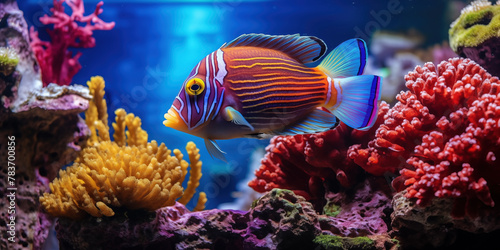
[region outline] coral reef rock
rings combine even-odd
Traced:
[[[457,238],[460,233],[465,234],[459,230],[472,233],[466,237],[472,241],[476,235],[484,238],[488,237],[483,233],[489,233],[499,229],[500,221],[500,217],[497,212],[491,210],[483,212],[482,216],[473,218],[468,217],[462,218],[455,218],[451,216],[454,202],[452,198],[442,199],[434,199],[429,205],[424,207],[417,205],[415,201],[405,197],[405,191],[396,194],[393,199],[393,207],[394,211],[391,215],[393,228],[399,235],[404,245],[412,245],[418,248],[431,247],[440,247],[454,244],[459,247],[460,243],[457,244]]]
[[[0,20],[4,25],[0,25],[0,46],[11,52],[9,53],[15,53],[18,60],[14,75],[6,75],[0,74],[0,93],[2,93],[2,102],[5,107],[9,106],[14,107],[25,101],[33,90],[40,89],[42,86],[38,64],[30,47],[30,41],[26,22],[23,16],[23,12],[18,8],[16,0],[0,0]],[[0,72],[8,72],[9,70],[2,68]]]
[[[6,47],[0,47],[0,73],[1,73],[5,76],[7,76],[13,73],[13,72],[16,68],[19,62],[19,59],[17,54],[13,49]]]
[[[0,132],[0,138],[3,138],[0,147],[0,158],[8,159],[7,137],[14,137],[15,147],[15,175],[8,177],[7,164],[0,165],[0,179],[2,180],[0,188],[0,196],[4,197],[11,192],[7,188],[17,188],[15,196],[16,202],[16,234],[19,241],[15,243],[7,242],[6,230],[2,227],[2,239],[0,243],[0,249],[15,249],[14,245],[18,245],[19,249],[30,248],[39,248],[47,236],[51,223],[50,219],[39,210],[39,196],[48,189],[49,182],[55,178],[59,169],[73,160],[88,136],[88,130],[84,122],[78,115],[88,107],[88,99],[81,95],[73,94],[66,94],[56,98],[34,98],[34,102],[20,106],[19,111],[14,113],[10,109],[6,110],[0,121],[2,128]],[[8,221],[9,214],[7,213],[9,205],[7,199],[1,199],[0,204],[2,211],[0,221]],[[9,177],[15,178],[14,184],[4,182]]]
[[[15,0],[1,0],[0,5],[0,18],[4,24],[0,26],[0,47],[4,47],[17,56],[17,64],[13,70],[4,68],[13,66],[12,60],[7,64],[0,64],[0,92],[1,96],[0,115],[0,139],[0,157],[9,162],[2,161],[0,168],[0,198],[9,195],[9,199],[0,199],[0,228],[1,232],[0,249],[40,249],[48,236],[53,220],[39,209],[40,205],[38,199],[43,192],[47,191],[49,182],[54,179],[59,169],[73,160],[88,135],[88,130],[85,124],[78,114],[87,109],[89,101],[88,89],[81,87],[76,87],[61,89],[55,92],[50,88],[43,90],[37,63],[30,48],[27,26],[22,13],[18,8]],[[12,221],[15,225],[11,230]],[[14,235],[14,241],[9,240]]]
[[[82,221],[74,221],[69,219],[61,218],[58,222],[57,228],[61,249],[107,249],[111,248],[188,249],[328,249],[329,244],[349,245],[353,249],[358,249],[363,246],[367,249],[388,249],[396,245],[384,235],[375,235],[368,237],[344,238],[334,236],[330,231],[323,232],[320,225],[320,216],[324,222],[329,217],[317,215],[311,204],[301,197],[288,190],[274,189],[256,201],[253,208],[247,212],[232,210],[220,210],[216,209],[197,212],[190,212],[180,203],[151,212],[137,212],[122,214],[107,218],[99,218],[89,217]]]
[[[321,217],[320,222],[323,230],[327,230],[336,235],[348,237],[354,237],[376,235],[386,233],[388,229],[387,223],[389,219],[388,216],[391,211],[391,202],[392,196],[389,184],[384,177],[369,177],[349,190],[340,189],[338,192],[327,191],[325,195],[327,202],[323,209],[323,213],[328,217]]]
[[[462,10],[459,18],[452,23],[449,32],[450,47],[460,56],[467,57],[477,62],[493,75],[500,76],[500,6],[498,1],[494,6],[489,0],[478,0],[473,2]]]

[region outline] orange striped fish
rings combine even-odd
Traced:
[[[370,128],[376,120],[381,77],[372,75],[362,75],[367,57],[366,43],[360,39],[350,39],[339,45],[316,67],[312,68],[303,65],[316,61],[325,54],[327,46],[321,39],[311,36],[287,35],[275,36],[260,34],[245,34],[224,45],[201,60],[191,72],[165,116],[164,125],[205,139],[206,146],[210,154],[225,161],[224,153],[215,142],[216,139],[228,139],[242,137],[262,138],[273,135],[290,135],[314,133],[328,130],[336,127],[340,120],[350,127],[362,130]]]

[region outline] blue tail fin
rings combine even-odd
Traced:
[[[356,38],[348,40],[339,45],[329,54],[325,57],[318,67],[322,71],[332,78],[339,78],[360,75],[363,73],[365,65],[366,65],[367,53],[366,43],[361,39]]]
[[[378,109],[378,102],[380,98],[379,93],[382,81],[381,77],[372,75],[362,75],[360,76],[355,76],[341,79],[337,79],[342,90],[342,95],[339,101],[340,102],[337,108],[331,111],[332,113],[348,126],[360,130],[366,130],[373,126],[377,117]]]

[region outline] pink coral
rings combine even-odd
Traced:
[[[98,17],[103,11],[100,6],[104,5],[102,1],[98,3],[94,12],[90,15],[84,16],[84,7],[83,0],[53,0],[54,7],[51,10],[52,16],[45,15],[39,19],[44,25],[53,24],[53,30],[47,30],[52,41],[43,41],[38,38],[38,33],[32,26],[30,32],[32,49],[40,65],[44,87],[51,83],[56,83],[60,85],[69,85],[73,77],[81,68],[78,60],[82,53],[80,52],[73,56],[72,52],[67,49],[72,48],[90,48],[95,46],[95,40],[92,36],[94,30],[109,30],[113,28],[115,24],[114,22],[106,23]],[[64,1],[72,10],[71,16],[67,15],[64,11]],[[79,23],[86,24],[80,27]]]
[[[419,205],[426,205],[433,197],[446,198],[456,198],[453,216],[476,215],[479,200],[486,206],[494,206],[492,195],[500,190],[493,192],[491,188],[498,189],[500,182],[500,175],[494,168],[499,166],[496,157],[500,152],[500,145],[498,139],[500,135],[500,83],[497,77],[493,77],[477,64],[469,59],[454,58],[442,62],[437,67],[431,63],[427,63],[422,67],[418,66],[405,77],[409,91],[400,93],[397,98],[399,102],[385,115],[385,122],[378,128],[375,139],[368,143],[368,148],[351,148],[349,156],[367,171],[374,174],[381,174],[387,171],[394,172],[400,169],[401,176],[392,183],[398,189],[407,189],[407,198],[416,198]]]
[[[306,197],[308,200],[321,197],[322,181],[325,179],[336,179],[343,187],[349,187],[355,183],[357,178],[362,171],[352,160],[347,157],[348,148],[353,144],[364,144],[373,138],[374,130],[380,123],[381,119],[389,108],[385,102],[380,105],[377,123],[373,128],[367,131],[362,131],[351,129],[342,123],[335,129],[320,133],[303,135],[287,136],[278,136],[273,138],[270,145],[266,148],[267,153],[263,160],[260,168],[256,172],[256,178],[249,183],[249,186],[259,192],[271,191],[274,188],[283,188],[292,190],[296,193]]]

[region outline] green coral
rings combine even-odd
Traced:
[[[322,249],[343,249],[343,245],[341,237],[337,236],[325,235],[319,235],[312,241],[316,244],[318,244],[321,248]]]
[[[261,200],[259,199],[257,199],[253,201],[251,205],[251,209],[253,209],[257,206],[259,201]]]
[[[338,204],[328,202],[323,208],[323,214],[328,216],[335,217],[341,212],[341,208],[340,205],[336,205]]]
[[[391,241],[396,247],[398,250],[401,246],[400,245],[400,241],[396,239],[391,239]]]
[[[281,201],[285,212],[286,213],[282,216],[287,217],[294,216],[297,214],[299,214],[302,209],[302,206],[298,201],[293,191],[285,189],[281,189],[275,188],[270,193],[271,197],[273,197],[276,199]]]
[[[7,47],[0,47],[0,73],[1,73],[6,76],[11,74],[15,69],[19,61],[18,55],[17,54],[14,50]]]
[[[293,203],[297,202],[296,201],[294,197],[295,197],[293,191],[285,189],[274,188],[269,194],[277,199],[281,199],[285,201],[288,208],[289,207],[291,206],[294,207],[297,205]],[[260,200],[264,198],[264,196],[258,199],[253,201],[251,207],[252,209],[256,207],[258,204]],[[292,199],[292,201],[287,200],[289,199]],[[301,206],[299,205],[298,205],[299,207]]]
[[[312,241],[320,247],[318,249],[338,250],[349,249],[360,249],[362,250],[375,249],[375,241],[367,237],[357,237],[351,238],[332,235],[319,235]]]
[[[470,5],[463,9],[459,18],[453,22],[449,31],[450,46],[455,51],[460,47],[475,47],[487,40],[494,37],[500,37],[500,5],[493,5],[488,1],[481,0],[470,3]]]

